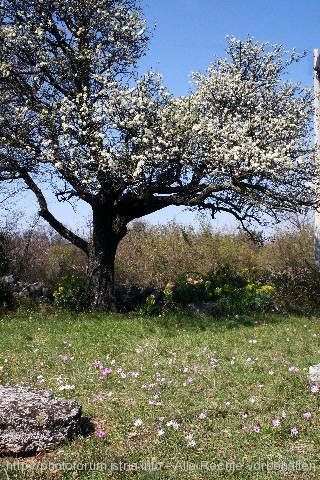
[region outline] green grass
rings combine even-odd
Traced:
[[[141,479],[217,479],[318,478],[320,468],[319,411],[319,393],[311,393],[306,374],[309,366],[320,363],[320,323],[317,317],[288,317],[273,315],[218,319],[180,314],[152,318],[139,316],[57,313],[49,315],[34,312],[1,318],[0,323],[0,383],[22,383],[27,386],[53,390],[55,395],[74,399],[82,405],[83,413],[95,425],[95,432],[85,437],[81,436],[49,453],[27,458],[1,457],[0,462],[0,479],[73,479],[123,479],[135,477]],[[113,372],[103,375],[103,369],[94,367],[97,361]],[[303,417],[304,412],[311,412],[311,420]],[[299,430],[296,436],[291,435],[291,428]],[[281,422],[279,426],[272,425],[275,418]],[[73,389],[58,390],[69,384]],[[142,425],[134,425],[139,418]],[[98,437],[102,430],[105,436]]]

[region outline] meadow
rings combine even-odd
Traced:
[[[0,479],[124,479],[128,478],[151,479],[217,479],[318,478],[320,469],[319,428],[319,392],[310,386],[307,377],[309,366],[320,362],[320,327],[318,315],[298,316],[271,313],[246,316],[233,315],[223,318],[179,312],[150,317],[137,314],[114,315],[62,312],[43,312],[41,308],[2,316],[0,322],[0,383],[21,383],[27,386],[52,390],[55,395],[73,399],[80,403],[89,428],[71,442],[57,447],[54,451],[27,458],[0,457]]]

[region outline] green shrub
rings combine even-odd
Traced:
[[[172,298],[173,302],[181,305],[186,306],[191,303],[205,301],[212,299],[211,282],[209,286],[210,280],[205,280],[202,276],[197,273],[190,273],[184,276],[180,276],[175,283],[172,292]]]
[[[57,306],[61,308],[68,309],[75,311],[84,311],[89,305],[88,278],[82,275],[64,275],[61,279],[56,289],[53,294]]]
[[[203,276],[199,275],[180,277],[176,283],[172,291],[173,302],[185,307],[191,303],[211,301],[215,302],[216,310],[221,314],[243,314],[253,312],[261,312],[273,307],[275,301],[276,289],[274,286],[265,284],[263,279],[256,268],[248,269],[244,269],[239,273],[229,265],[223,264],[215,271]]]
[[[269,285],[264,285],[248,283],[246,286],[237,288],[227,284],[216,292],[218,297],[216,304],[218,311],[223,314],[244,314],[256,312],[261,312],[275,308],[274,304],[276,291],[276,287]]]
[[[150,314],[155,314],[157,310],[156,299],[156,298],[154,294],[150,294],[147,298],[146,300],[145,313]]]

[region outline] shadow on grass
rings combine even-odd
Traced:
[[[93,422],[87,417],[83,417],[81,418],[80,429],[80,434],[84,437],[88,437],[94,433],[95,431],[95,426]]]
[[[276,325],[287,322],[293,318],[303,318],[307,321],[310,318],[320,317],[320,312],[307,312],[287,311],[231,315],[204,314],[188,310],[180,309],[159,314],[149,315],[138,312],[122,313],[75,313],[66,311],[56,312],[55,314],[30,316],[27,312],[21,313],[15,317],[7,317],[3,325],[7,332],[8,326],[12,327],[12,332],[17,332],[17,336],[21,331],[21,325],[27,328],[38,320],[47,326],[49,332],[60,332],[60,335],[65,335],[65,331],[72,332],[91,339],[99,332],[112,332],[112,338],[115,343],[120,339],[130,336],[142,338],[151,334],[160,334],[166,336],[175,336],[180,330],[191,331],[211,331],[215,332],[235,330],[245,327],[251,328],[261,325]]]
[[[264,314],[240,315],[217,316],[194,313],[187,311],[182,311],[174,314],[172,313],[159,317],[153,317],[151,321],[158,326],[170,330],[179,328],[202,331],[217,329],[230,330],[245,327],[252,327],[263,324],[278,324],[285,320],[289,315],[269,313]]]
[[[275,325],[286,322],[290,317],[303,318],[307,319],[317,316],[320,318],[320,312],[308,312],[304,313],[295,311],[265,312],[246,314],[232,314],[228,315],[204,314],[185,309],[180,309],[160,314],[149,315],[136,312],[120,313],[83,313],[71,315],[70,322],[85,324],[88,326],[94,321],[97,329],[99,325],[105,326],[107,324],[113,328],[120,336],[127,335],[129,327],[131,334],[135,329],[138,335],[152,333],[159,329],[165,334],[171,335],[182,329],[192,331],[209,331],[233,330],[245,327],[251,328],[261,325]]]

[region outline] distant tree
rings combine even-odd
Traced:
[[[172,205],[211,210],[212,216],[221,211],[229,212],[245,225],[252,220],[263,222],[267,212],[274,220],[282,211],[295,211],[315,204],[313,184],[317,170],[308,137],[312,112],[312,96],[310,92],[282,80],[285,68],[302,57],[294,53],[288,56],[281,47],[255,44],[251,38],[242,43],[233,38],[228,38],[230,60],[216,60],[205,74],[193,73],[194,88],[188,97],[173,98],[164,87],[160,76],[150,72],[140,78],[137,73],[137,62],[147,48],[148,36],[139,1],[129,0],[2,0],[0,14],[0,101],[0,179],[5,184],[12,182],[22,183],[35,194],[39,207],[39,214],[62,236],[83,250],[89,256],[91,308],[95,310],[116,310],[117,304],[114,293],[114,262],[118,244],[125,235],[129,221]],[[92,207],[93,239],[89,243],[61,223],[49,209],[46,196],[49,187],[60,201],[84,200]]]

